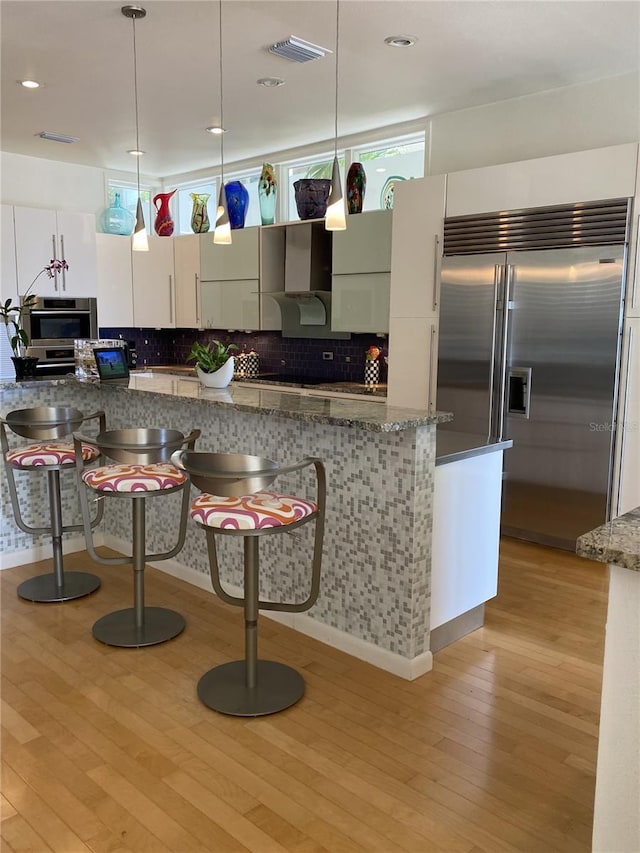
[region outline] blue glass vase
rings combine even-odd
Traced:
[[[227,202],[228,214],[231,229],[243,229],[249,202],[249,193],[245,186],[239,181],[229,181],[225,186],[225,193]]]
[[[102,229],[104,233],[128,236],[132,233],[135,221],[134,215],[129,211],[121,206],[120,199],[120,193],[116,192],[113,206],[108,208],[102,213],[101,220]]]

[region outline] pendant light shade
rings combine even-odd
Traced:
[[[131,19],[133,34],[133,80],[135,111],[136,141],[135,151],[140,152],[137,80],[137,60],[135,20],[144,18],[147,14],[145,9],[139,6],[128,5],[121,7],[121,11],[124,16]],[[136,158],[137,191],[138,199],[136,213],[136,221],[133,234],[132,245],[132,251],[149,251],[148,241],[141,200],[140,189],[140,176],[139,157]]]
[[[330,231],[339,230],[346,230],[346,225],[345,202],[341,185],[339,165],[337,155],[334,158],[331,183],[331,189],[325,219],[325,228]]]
[[[230,222],[229,220],[225,189],[223,184],[221,184],[219,196],[213,243],[220,245],[228,245],[232,243]]]
[[[224,181],[224,131],[220,136],[220,151],[221,171],[217,213],[213,237],[213,243],[219,245],[230,245],[232,241]],[[220,127],[224,129],[223,74],[223,52],[222,29],[222,0],[219,0],[219,70],[220,92]]]
[[[149,251],[148,239],[144,219],[141,200],[138,197],[136,216],[136,220],[133,234],[132,247],[132,251]]]
[[[334,124],[334,156],[331,183],[331,189],[325,219],[325,229],[330,231],[341,230],[346,230],[346,221],[345,202],[342,191],[337,151],[338,129],[338,105],[339,39],[339,4],[340,0],[336,0],[336,40],[335,63],[335,101]]]

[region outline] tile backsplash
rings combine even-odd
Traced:
[[[283,338],[279,332],[229,332],[224,330],[114,328],[100,328],[100,336],[104,338],[119,338],[135,341],[138,355],[138,366],[184,364],[194,341],[206,342],[214,339],[237,344],[240,352],[254,349],[260,357],[260,373],[270,373],[323,378],[332,381],[362,382],[366,349],[374,343],[387,355],[387,340],[372,334],[353,334],[349,340]],[[381,381],[386,381],[386,370],[382,361]],[[332,353],[332,359],[323,358],[323,353]]]

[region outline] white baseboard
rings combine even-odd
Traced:
[[[44,560],[52,557],[52,544],[48,541],[43,544],[7,554],[4,553],[0,555],[0,570],[8,569],[34,562]],[[63,554],[73,553],[85,550],[85,540],[83,536],[75,536],[63,540]],[[94,540],[96,545],[100,545],[104,544],[104,535],[100,532],[94,533]]]
[[[432,653],[427,651],[412,659],[406,658],[313,619],[306,613],[299,614],[269,611],[261,611],[262,615],[289,627],[343,652],[407,680],[413,680],[430,671],[433,665]],[[150,562],[149,565],[188,583],[214,594],[209,576],[171,559],[157,562]],[[104,544],[122,553],[127,553],[131,545],[124,540],[105,533]],[[231,595],[242,596],[242,588],[229,586],[228,590]]]

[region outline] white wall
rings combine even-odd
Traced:
[[[637,74],[628,74],[580,85],[571,86],[432,117],[430,121],[431,147],[426,153],[425,174],[439,174],[478,167],[610,146],[640,140],[640,80]]]
[[[1,203],[44,208],[97,213],[105,207],[105,173],[103,169],[77,165],[5,152],[0,152],[1,182]]]
[[[410,125],[412,131],[426,126],[425,175],[443,173],[637,141],[640,137],[640,82],[637,75],[630,74],[576,86],[566,87],[474,108],[440,115]],[[105,170],[0,152],[1,184],[1,203],[99,213],[105,206]],[[349,147],[383,135],[389,137],[408,132],[408,126],[398,125],[370,134],[340,139],[340,144]],[[178,178],[182,181],[200,178],[201,171],[165,178],[174,185]],[[279,154],[265,153],[260,159],[278,162],[292,151]],[[295,151],[297,157],[310,154],[319,147],[315,144]],[[227,170],[232,171],[245,164],[228,163]],[[133,173],[121,177],[133,178]]]

